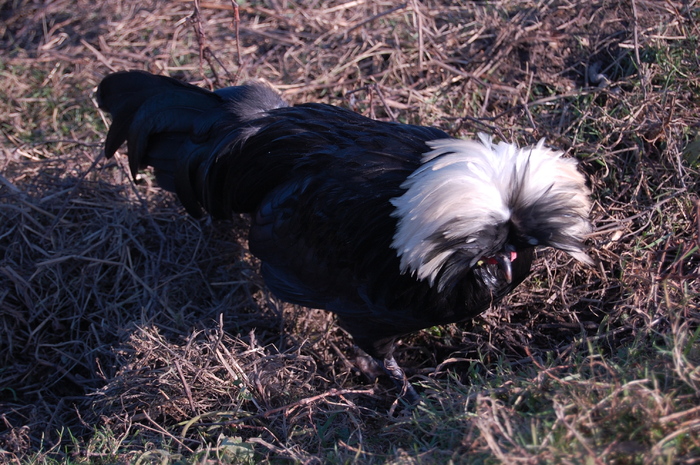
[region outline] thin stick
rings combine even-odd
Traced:
[[[376,91],[385,109],[391,120],[391,121],[396,122],[396,118],[395,115],[387,103],[381,90],[377,83],[375,83],[370,87]]]
[[[358,88],[350,91],[345,94],[345,98],[346,97],[357,92],[364,91],[368,92],[369,100],[370,117],[373,119],[375,118],[373,105],[373,91],[375,91],[379,97],[391,121],[395,122],[396,120],[395,114],[393,112],[386,101],[381,90],[376,82],[375,83]]]
[[[642,68],[642,63],[640,58],[639,49],[638,26],[639,21],[637,8],[635,0],[631,1],[632,6],[634,22],[633,32],[635,57],[637,68],[642,86],[641,86],[644,96],[644,100],[647,101],[647,92],[646,77]]]
[[[699,199],[696,203],[696,241],[699,247],[700,247],[700,201]]]
[[[355,25],[348,29],[345,33],[348,34],[356,29],[360,28],[369,23],[379,18],[387,15],[406,7],[406,3],[404,3],[383,12],[375,15]]]
[[[287,405],[269,410],[258,414],[223,422],[209,423],[198,423],[191,426],[228,426],[233,425],[254,419],[267,418],[277,413],[290,411],[299,407],[311,404],[325,398],[330,397],[343,396],[349,394],[358,394],[375,395],[374,389],[331,389],[329,391],[297,401]]]
[[[418,32],[419,52],[419,69],[423,70],[424,68],[423,64],[425,51],[424,48],[423,25],[423,17],[420,11],[420,5],[417,0],[413,0],[413,8],[416,19],[416,24]]]
[[[206,60],[209,64],[211,70],[214,75],[214,80],[218,87],[220,87],[218,77],[214,68],[209,60],[208,52],[208,48],[206,45],[206,37],[203,29],[201,25],[201,20],[199,4],[199,0],[193,0],[193,11],[188,19],[193,26],[199,48],[199,73],[205,80],[209,88],[213,90],[212,82],[207,78],[203,71],[202,63]]]
[[[214,86],[219,88],[224,87],[217,73],[214,64],[214,60],[226,75],[230,83],[235,83],[241,70],[240,45],[238,30],[238,24],[240,20],[238,5],[232,0],[232,4],[234,13],[234,18],[233,20],[235,29],[238,54],[238,71],[235,77],[233,77],[221,60],[215,55],[207,44],[207,38],[202,24],[200,11],[199,0],[193,0],[193,11],[188,19],[193,25],[199,48],[199,69],[200,75],[204,78],[211,90],[213,90]],[[204,75],[202,62],[206,61],[214,77],[213,83]]]
[[[233,25],[236,42],[236,46],[237,70],[231,84],[235,85],[242,71],[243,65],[242,60],[242,56],[241,52],[239,31],[240,25],[240,19],[239,6],[236,0],[231,0],[233,11],[233,16],[232,25]]]

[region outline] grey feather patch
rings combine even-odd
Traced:
[[[274,89],[268,86],[263,84],[256,83],[242,86],[225,88],[214,92],[229,101],[227,105],[230,111],[236,115],[242,122],[249,121],[262,116],[268,111],[275,109],[289,106]]]

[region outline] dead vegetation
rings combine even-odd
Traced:
[[[7,0],[0,4],[0,251],[0,461],[38,463],[57,461],[122,463],[180,459],[244,464],[285,459],[306,463],[441,463],[699,463],[700,342],[698,338],[699,208],[699,6],[693,1],[417,2],[361,1],[241,2],[237,42],[230,2],[200,2],[198,23],[191,2],[111,2]],[[145,173],[132,183],[121,159],[105,161],[99,154],[106,127],[90,96],[104,74],[122,69],[145,69],[213,87],[229,85],[228,79],[269,81],[292,102],[316,101],[346,106],[372,117],[441,127],[455,136],[471,137],[479,130],[525,144],[543,138],[578,158],[594,189],[596,231],[589,242],[597,265],[587,269],[551,253],[541,253],[532,277],[502,305],[469,324],[430,329],[404,341],[398,355],[425,398],[413,414],[391,411],[394,396],[385,384],[371,385],[354,372],[351,343],[326,313],[285,305],[267,292],[245,247],[245,218],[228,223],[194,220]]]

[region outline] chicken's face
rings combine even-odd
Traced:
[[[590,263],[590,259],[583,250],[583,242],[590,229],[588,215],[590,207],[589,192],[583,176],[576,168],[576,160],[561,158],[561,153],[547,149],[542,144],[522,149],[507,143],[494,144],[483,136],[481,142],[448,139],[428,142],[433,150],[424,156],[423,164],[404,182],[405,194],[392,200],[398,222],[392,245],[401,260],[401,271],[443,289],[467,269],[473,269],[489,288],[495,288],[512,280],[512,266],[520,251],[540,246],[551,246],[565,251],[578,260]]]
[[[503,224],[485,227],[486,234],[482,234],[482,240],[470,242],[470,247],[462,247],[458,245],[453,245],[455,252],[449,260],[453,262],[460,259],[462,265],[465,270],[469,269],[473,270],[475,276],[494,293],[513,282],[515,269],[522,273],[522,265],[528,268],[531,260],[531,251],[538,243],[532,238],[525,238],[519,237],[518,232],[510,220]],[[481,253],[481,255],[475,263],[473,259]],[[527,264],[521,264],[523,260]],[[454,277],[458,277],[456,272]]]
[[[489,257],[485,257],[477,262],[477,269],[485,270],[480,275],[482,279],[489,287],[494,288],[498,282],[499,278],[510,284],[513,279],[512,265],[519,255],[509,244],[501,251]]]

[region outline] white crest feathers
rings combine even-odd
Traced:
[[[543,141],[532,147],[519,148],[515,145],[502,142],[494,144],[489,136],[479,134],[480,141],[444,139],[427,142],[432,150],[424,155],[421,166],[409,176],[402,186],[407,192],[392,200],[398,222],[392,245],[401,260],[401,272],[415,273],[418,279],[429,279],[432,285],[446,261],[457,251],[473,266],[484,254],[496,252],[504,244],[496,243],[489,245],[494,250],[482,250],[468,245],[483,242],[484,231],[487,227],[510,222],[531,245],[550,246],[564,250],[579,261],[592,263],[583,250],[583,241],[590,230],[588,216],[590,208],[589,191],[574,159],[562,158],[562,153],[546,148]],[[458,250],[444,245],[462,243]]]

